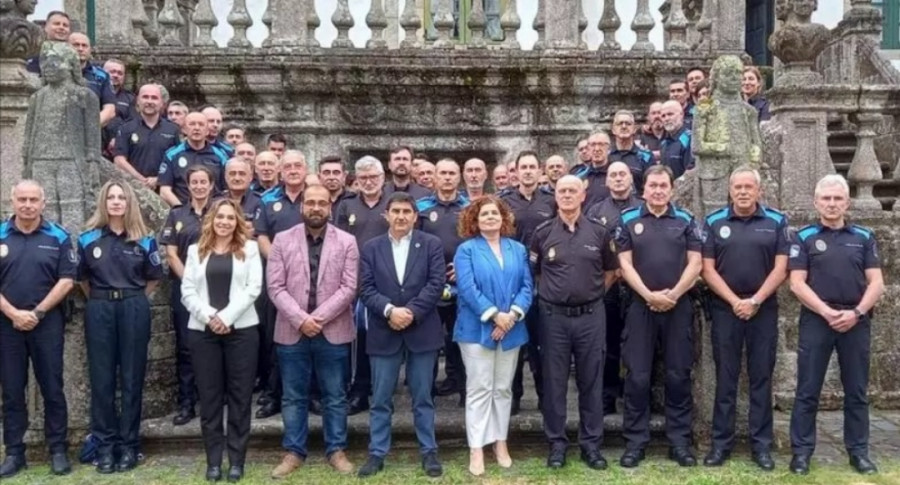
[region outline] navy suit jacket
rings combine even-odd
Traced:
[[[366,308],[368,323],[366,346],[368,355],[392,355],[399,351],[403,342],[410,351],[417,352],[436,351],[444,346],[443,331],[437,308],[446,278],[446,271],[442,243],[437,237],[418,230],[413,230],[402,286],[397,278],[391,242],[387,233],[376,237],[365,243],[361,254],[360,287],[360,298]],[[414,315],[414,321],[406,328],[398,332],[390,327],[383,313],[387,304],[410,309]]]

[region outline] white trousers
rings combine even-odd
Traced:
[[[504,351],[499,348],[492,350],[475,343],[460,343],[459,345],[467,376],[466,387],[466,410],[465,414],[468,443],[471,448],[480,448],[499,440],[506,441],[508,432],[512,400],[512,385],[519,353],[519,348]]]

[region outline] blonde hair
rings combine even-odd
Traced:
[[[144,222],[135,192],[128,183],[112,180],[105,183],[101,188],[97,197],[95,212],[86,223],[86,230],[102,228],[109,224],[109,217],[106,204],[109,191],[114,187],[118,187],[123,191],[126,201],[126,209],[124,217],[124,225],[127,241],[137,241],[151,234],[149,230]]]
[[[235,211],[236,223],[235,229],[229,247],[229,252],[233,254],[238,260],[244,260],[244,245],[251,235],[242,215],[243,211],[238,203],[230,199],[220,199],[213,203],[203,219],[200,238],[198,244],[198,254],[201,261],[214,250],[216,235],[213,227],[215,218],[220,208],[226,205],[231,207]]]

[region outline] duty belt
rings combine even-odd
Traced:
[[[90,296],[91,299],[97,299],[115,301],[136,297],[144,294],[144,289],[121,289],[105,290],[91,289]]]
[[[554,313],[558,313],[570,317],[578,317],[588,313],[592,313],[595,305],[603,299],[599,298],[589,302],[579,305],[562,305],[553,303],[545,300],[541,300],[541,303],[550,308]]]

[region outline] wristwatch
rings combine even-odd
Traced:
[[[45,317],[46,313],[45,311],[35,309],[33,312],[38,319],[38,320],[42,320]]]
[[[854,308],[853,311],[853,312],[857,318],[861,318],[859,317],[863,316],[863,312],[861,312],[858,308]]]
[[[760,302],[759,302],[753,297],[752,297],[749,299],[751,304],[756,307],[758,307],[760,306]]]

